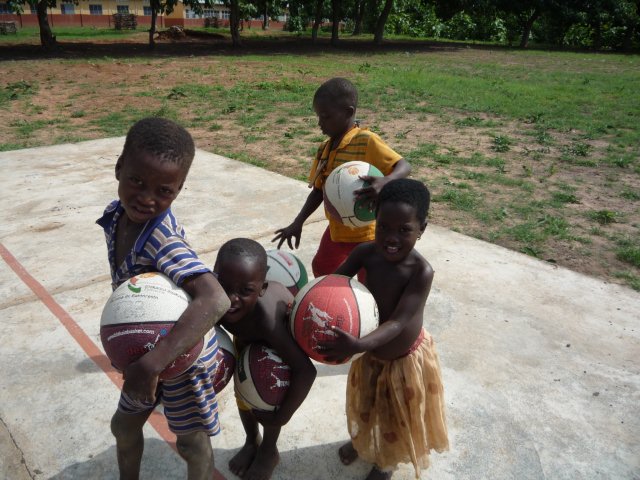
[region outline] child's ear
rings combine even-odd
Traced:
[[[115,167],[115,174],[116,180],[119,180],[120,173],[122,166],[123,161],[122,156],[120,156],[117,161]]]
[[[261,297],[265,294],[268,287],[268,281],[265,281],[262,286],[262,288],[259,294],[259,297]]]
[[[348,117],[351,118],[355,116],[355,114],[356,110],[354,106],[350,106],[346,107]]]

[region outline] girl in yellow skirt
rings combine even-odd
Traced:
[[[440,366],[433,338],[423,327],[423,311],[432,283],[434,272],[427,260],[413,248],[426,228],[430,196],[428,189],[418,180],[400,179],[387,182],[379,193],[376,211],[376,226],[375,241],[358,245],[335,273],[352,277],[363,267],[366,272],[366,285],[376,300],[380,315],[380,327],[362,338],[356,338],[338,328],[334,328],[338,340],[329,343],[320,343],[318,348],[330,360],[339,360],[362,352],[366,352],[352,362],[348,377],[346,409],[350,441],[339,449],[340,460],[347,465],[359,457],[374,464],[366,480],[389,479],[399,463],[413,463],[417,479],[421,468],[428,468],[430,450],[441,452],[449,449]]]

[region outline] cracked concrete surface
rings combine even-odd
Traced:
[[[4,421],[0,418],[0,451],[3,453],[0,456],[0,473],[2,473],[2,478],[14,480],[28,480],[33,478],[26,467],[23,453],[16,444]]]

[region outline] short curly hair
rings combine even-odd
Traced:
[[[193,139],[187,130],[173,121],[159,117],[147,117],[136,122],[128,131],[121,157],[125,158],[135,152],[145,152],[155,156],[161,161],[173,163],[181,167],[187,173],[195,155],[195,147]]]
[[[334,77],[322,84],[316,91],[314,95],[313,102],[314,104],[319,101],[331,103],[341,107],[347,107],[352,106],[357,109],[358,97],[358,93],[356,88],[352,82],[345,78],[338,77]]]
[[[236,238],[225,242],[219,250],[216,263],[223,262],[236,258],[248,259],[256,263],[258,267],[264,275],[266,275],[267,269],[267,255],[264,247],[254,240],[247,238]]]
[[[402,178],[393,180],[386,184],[380,192],[377,201],[376,216],[381,205],[385,203],[401,202],[409,205],[415,208],[418,219],[421,225],[426,225],[428,213],[430,205],[430,193],[427,187],[421,182],[417,180],[406,178]]]

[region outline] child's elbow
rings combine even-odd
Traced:
[[[231,305],[229,299],[225,293],[221,295],[216,295],[214,298],[214,303],[213,307],[215,322],[216,322],[227,312]]]
[[[205,274],[197,277],[193,294],[192,301],[201,301],[207,304],[207,310],[216,323],[227,311],[230,307],[230,299],[212,274]]]

